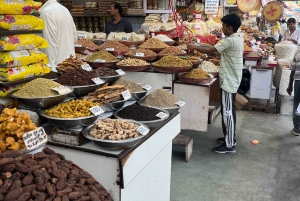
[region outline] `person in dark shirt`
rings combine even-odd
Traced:
[[[105,27],[105,31],[107,35],[112,32],[122,32],[129,33],[133,32],[133,29],[131,23],[123,18],[122,15],[122,10],[123,12],[121,5],[117,3],[114,3],[110,5],[108,11],[109,13],[112,18],[112,20],[107,23]]]

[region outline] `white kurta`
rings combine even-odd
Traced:
[[[74,44],[76,36],[76,28],[72,17],[70,13],[67,8],[66,8],[60,4],[55,0],[48,0],[39,10],[41,19],[43,19],[45,23],[45,28],[43,31],[43,36],[47,41],[49,43],[49,47],[44,50],[47,55],[48,55],[49,59],[49,63],[52,67],[52,71],[56,71],[56,65],[71,55],[75,55],[75,51]]]

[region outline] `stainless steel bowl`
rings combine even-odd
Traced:
[[[14,95],[15,92],[9,95],[9,96],[18,100],[19,103],[23,106],[27,108],[49,108],[61,103],[67,98],[68,94],[62,95],[58,95],[46,97],[34,98],[22,98],[15,96]],[[71,87],[72,92],[69,93],[73,93],[73,89]]]
[[[122,75],[117,75],[113,76],[101,76],[103,77],[100,76],[99,78],[103,79],[105,82],[111,85],[112,84],[116,81],[122,77]]]
[[[45,110],[41,110],[39,113],[39,114],[47,119],[48,119],[49,122],[56,126],[63,128],[71,128],[80,127],[84,127],[88,126],[92,124],[97,120],[100,115],[95,116],[95,115],[88,116],[84,117],[76,118],[58,118],[49,116],[45,114]]]
[[[180,108],[180,107],[175,105],[174,107],[165,108],[161,108],[169,112],[170,115],[172,115],[178,112]],[[139,100],[136,102],[140,105],[145,106],[147,105],[142,104],[142,101],[143,99]]]
[[[162,112],[166,113],[168,115],[165,118],[151,121],[137,121],[140,123],[147,125],[150,129],[158,127],[162,122],[168,118],[169,118],[170,115],[168,111],[160,108],[155,107],[151,107],[149,108],[154,108],[161,111]],[[122,118],[118,115],[118,112],[122,110],[121,108],[120,110],[119,110],[115,112],[114,111],[114,116],[119,119],[124,119]],[[125,119],[127,120],[131,120],[133,119]],[[136,120],[132,120],[134,121],[136,121]],[[147,107],[149,107],[148,105]]]
[[[132,94],[132,97],[128,100],[139,100],[145,97],[147,93],[147,90],[143,90],[145,91],[136,92],[132,92],[131,96]]]
[[[69,94],[69,96],[70,96],[74,97],[73,96],[77,97],[84,96],[91,92],[93,92],[97,89],[105,84],[105,83],[100,84],[89,85],[81,86],[68,86],[73,89],[73,93]]]
[[[126,101],[124,100],[119,100],[121,101],[111,102],[113,103],[108,103],[103,106],[102,106],[105,110],[107,112],[115,111],[118,110],[123,107]]]
[[[82,130],[82,133],[84,137],[92,141],[97,145],[104,149],[116,150],[120,150],[125,149],[129,147],[131,147],[138,143],[144,136],[145,135],[140,135],[139,137],[130,139],[122,140],[103,140],[95,138],[89,135],[90,130],[91,130],[94,125],[90,125]],[[141,123],[131,120],[127,120],[134,123],[135,123],[139,125],[142,125]],[[145,125],[143,125],[144,127],[149,128]],[[146,134],[147,134],[150,132],[148,131]]]

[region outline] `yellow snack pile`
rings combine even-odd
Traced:
[[[52,70],[50,68],[43,64],[34,64],[32,65],[19,67],[5,68],[0,68],[0,81],[8,81],[10,82],[20,80],[27,78],[32,77],[43,75],[48,73]]]
[[[48,58],[46,54],[40,51],[36,50],[23,50],[19,51],[1,52],[0,53],[0,67],[13,67],[31,65],[29,64],[37,63],[48,64]]]
[[[7,30],[43,30],[44,28],[44,21],[41,19],[37,17],[30,15],[0,15],[0,28]]]
[[[43,38],[34,34],[20,34],[18,35],[14,35],[4,36],[0,37],[0,50],[10,51],[17,50],[22,50],[38,48],[46,48],[49,46],[48,45],[47,41]]]
[[[45,113],[46,115],[58,118],[75,118],[88,116],[92,115],[91,111],[89,109],[93,107],[99,105],[89,100],[83,99],[80,100],[78,99],[76,100],[72,100],[67,102],[61,103],[58,105],[45,111]]]
[[[25,112],[23,113],[18,114],[18,112],[16,108],[12,109],[5,108],[0,117],[0,148],[1,152],[5,152],[7,150],[17,150],[26,148],[22,136],[26,133],[35,129],[37,129],[36,128],[35,124],[31,121],[29,114]]]
[[[3,14],[29,14],[36,13],[38,10],[42,5],[42,3],[40,2],[36,2],[32,0],[26,0],[22,1],[18,0],[0,0],[0,13]]]

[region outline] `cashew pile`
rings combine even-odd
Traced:
[[[210,73],[215,72],[219,72],[219,67],[215,65],[211,62],[207,61],[204,61],[201,65],[200,67],[203,71],[208,72],[212,72]]]
[[[100,120],[94,124],[94,127],[90,130],[89,135],[95,138],[103,140],[122,140],[134,138],[135,138],[141,135],[137,132],[139,125],[129,122],[125,120],[118,119],[114,119],[106,118],[108,119]]]
[[[117,65],[122,66],[145,66],[150,65],[149,63],[145,61],[140,59],[128,58],[126,59],[125,59],[117,63]]]

